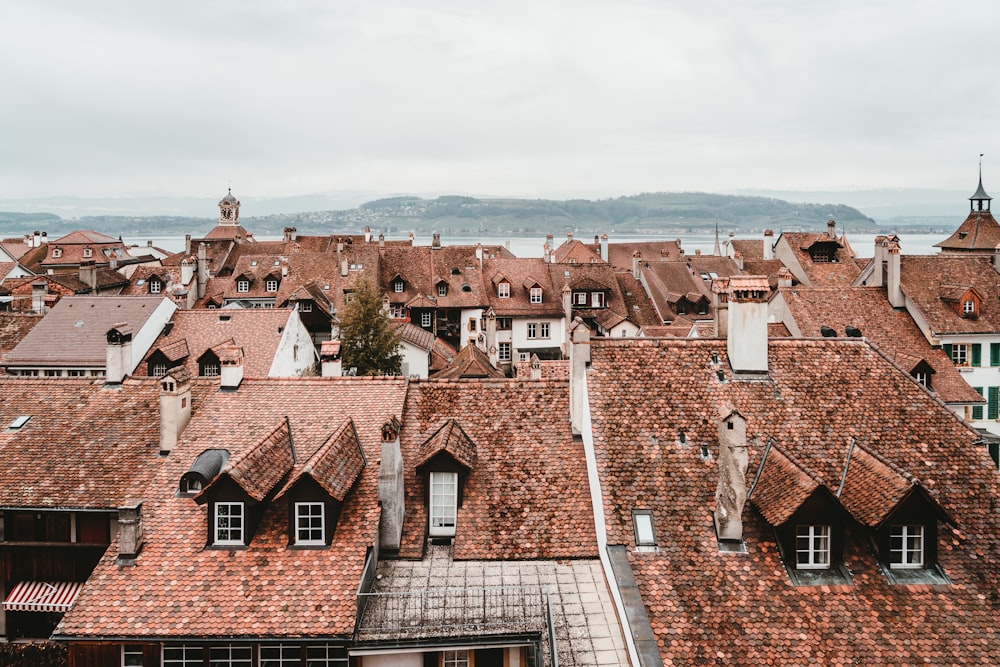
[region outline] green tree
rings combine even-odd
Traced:
[[[354,290],[352,299],[345,307],[340,317],[341,358],[345,374],[356,368],[355,374],[361,376],[400,375],[402,358],[399,351],[401,335],[393,326],[384,308],[380,291],[367,279]]]

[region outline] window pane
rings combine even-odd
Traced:
[[[656,543],[654,534],[651,514],[643,513],[636,513],[634,517],[636,538],[637,546],[648,545],[652,545]]]
[[[431,494],[430,503],[430,535],[450,536],[455,534],[457,507],[457,497],[458,477],[457,473],[439,473],[431,472],[430,477]]]
[[[796,567],[800,569],[827,569],[830,564],[830,525],[798,525],[796,529]]]
[[[924,563],[924,525],[895,525],[890,527],[889,552],[890,568],[897,569],[918,569],[923,567]]]
[[[296,544],[325,544],[324,525],[324,503],[295,503],[296,523]]]

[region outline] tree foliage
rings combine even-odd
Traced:
[[[384,308],[380,291],[369,281],[363,281],[356,289],[351,300],[345,307],[340,316],[341,355],[344,372],[363,376],[400,375],[402,359],[399,351],[401,335],[394,327]]]

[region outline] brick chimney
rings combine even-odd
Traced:
[[[220,381],[221,389],[235,391],[240,385],[242,381],[244,373],[244,351],[242,347],[231,345],[223,347],[219,352],[220,370]]]
[[[167,454],[175,448],[181,434],[190,420],[192,409],[191,375],[185,367],[179,366],[170,370],[160,379],[160,454]]]
[[[716,494],[715,524],[718,537],[720,541],[741,541],[743,537],[742,514],[747,499],[746,476],[748,465],[748,452],[746,436],[746,420],[734,410],[721,420],[718,425],[719,463],[719,479]]]
[[[144,541],[142,517],[142,500],[131,500],[125,505],[118,508],[118,560],[134,560],[140,552]]]
[[[111,385],[119,385],[132,370],[132,344],[133,332],[131,327],[125,322],[115,324],[106,333],[106,362],[105,383]]]
[[[888,300],[894,308],[901,308],[905,307],[905,298],[901,289],[901,259],[899,242],[891,241],[887,245],[887,294]]]
[[[767,304],[770,291],[766,276],[753,276],[735,275],[729,277],[728,308],[727,352],[732,369],[737,373],[766,373],[768,369]]]
[[[400,421],[394,415],[382,425],[381,454],[378,477],[378,498],[381,508],[379,531],[379,548],[391,551],[399,551],[405,511],[404,463],[401,453],[399,436],[400,428]]]
[[[765,229],[763,235],[763,260],[770,260],[774,259],[774,234],[773,230]]]

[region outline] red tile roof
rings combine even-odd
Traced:
[[[454,419],[449,419],[432,435],[420,445],[417,455],[416,465],[418,470],[436,456],[441,453],[446,453],[458,463],[469,471],[474,467],[476,459],[476,445],[468,436]]]
[[[496,368],[491,364],[488,356],[474,344],[469,344],[462,348],[450,363],[443,369],[434,374],[435,379],[482,378],[501,378],[505,377],[504,373]]]
[[[226,474],[237,483],[253,500],[260,502],[269,494],[293,467],[293,457],[290,428],[287,420],[281,420],[278,427],[262,438],[254,447],[243,449],[229,458],[219,477]],[[200,497],[204,496],[210,487],[206,487]]]
[[[1000,654],[996,622],[997,589],[1000,584],[1000,518],[994,507],[1000,488],[996,469],[976,434],[863,340],[771,341],[768,380],[735,381],[729,372],[724,340],[621,340],[592,341],[592,368],[587,377],[596,459],[610,544],[634,545],[631,510],[652,509],[659,552],[629,554],[632,566],[664,663],[808,664],[998,663]],[[750,456],[748,483],[770,438],[829,488],[837,489],[851,438],[897,467],[918,476],[930,495],[959,525],[939,527],[939,563],[953,584],[943,587],[892,586],[879,568],[862,528],[850,526],[843,560],[855,583],[844,587],[792,586],[769,524],[750,508],[744,511],[745,554],[719,553],[712,519],[718,476],[716,429],[720,406],[738,410],[747,420]],[[700,455],[704,445],[712,456]]]
[[[907,298],[911,300],[926,320],[932,334],[1000,332],[1000,281],[988,255],[954,255],[914,256],[902,255],[900,284]],[[966,318],[941,297],[942,286],[959,285],[973,287],[984,298],[977,319]]]
[[[366,466],[365,457],[352,420],[348,420],[336,431],[328,439],[304,465],[298,476],[289,480],[283,493],[303,476],[307,475],[317,482],[330,496],[342,503]]]
[[[991,211],[972,211],[953,233],[946,239],[936,244],[935,247],[939,247],[945,252],[980,252],[993,253],[1000,241],[1000,226],[990,212]]]

